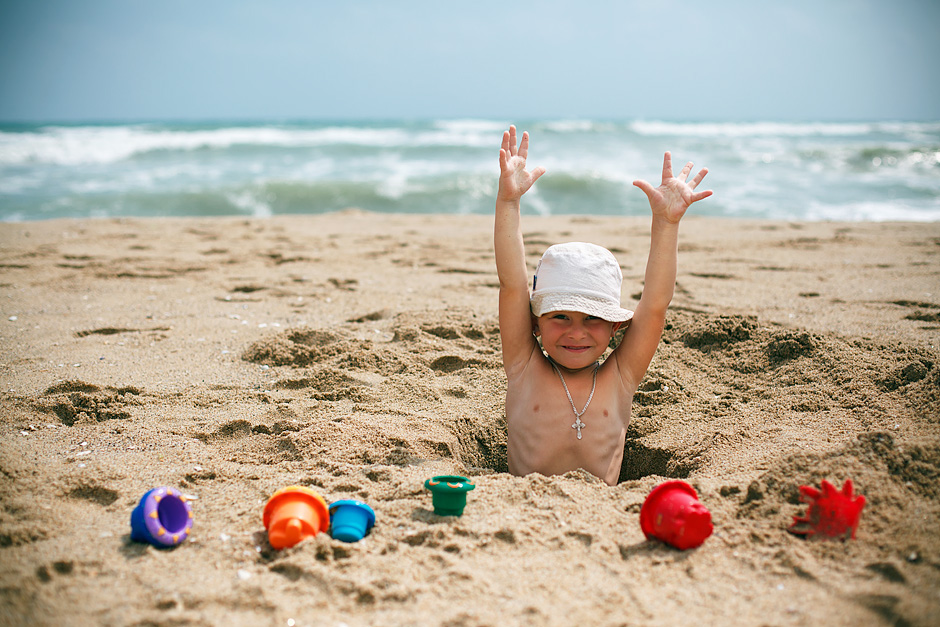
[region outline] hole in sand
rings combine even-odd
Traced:
[[[469,467],[491,469],[495,472],[508,473],[507,439],[505,418],[500,414],[495,413],[491,416],[461,416],[456,419],[454,426],[454,433],[457,439],[457,446],[456,457]]]
[[[618,482],[640,479],[647,476],[653,475],[676,479],[687,478],[697,465],[689,460],[681,457],[674,451],[648,446],[639,439],[631,439],[628,434],[624,448],[624,453],[620,476]]]

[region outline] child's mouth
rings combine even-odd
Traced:
[[[575,352],[583,352],[589,350],[589,347],[585,346],[563,346],[564,349],[568,351]]]

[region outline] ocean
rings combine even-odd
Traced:
[[[0,124],[0,221],[26,221],[68,217],[253,216],[325,213],[353,207],[375,212],[491,214],[498,175],[498,150],[505,122],[466,119],[417,121],[182,123]],[[658,184],[663,152],[670,149],[678,169],[689,159],[710,170],[701,189],[713,189],[716,195],[694,206],[694,214],[720,217],[795,220],[902,221],[940,221],[940,122],[808,123],[718,123],[704,122],[545,120],[515,122],[531,134],[530,165],[543,165],[549,170],[523,200],[524,215],[647,215],[646,197],[631,184],[638,177]]]

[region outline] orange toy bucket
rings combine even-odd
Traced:
[[[272,495],[264,508],[263,517],[264,526],[268,533],[269,542],[274,549],[281,549],[291,547],[305,539],[314,536],[318,533],[327,531],[329,527],[329,513],[327,505],[323,498],[312,489],[301,486],[289,486],[279,490]]]

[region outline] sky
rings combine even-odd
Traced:
[[[492,119],[639,119],[689,121],[940,121],[940,1],[936,0],[711,0],[490,1],[452,2],[416,0],[0,0],[0,122],[83,121],[487,118]]]

